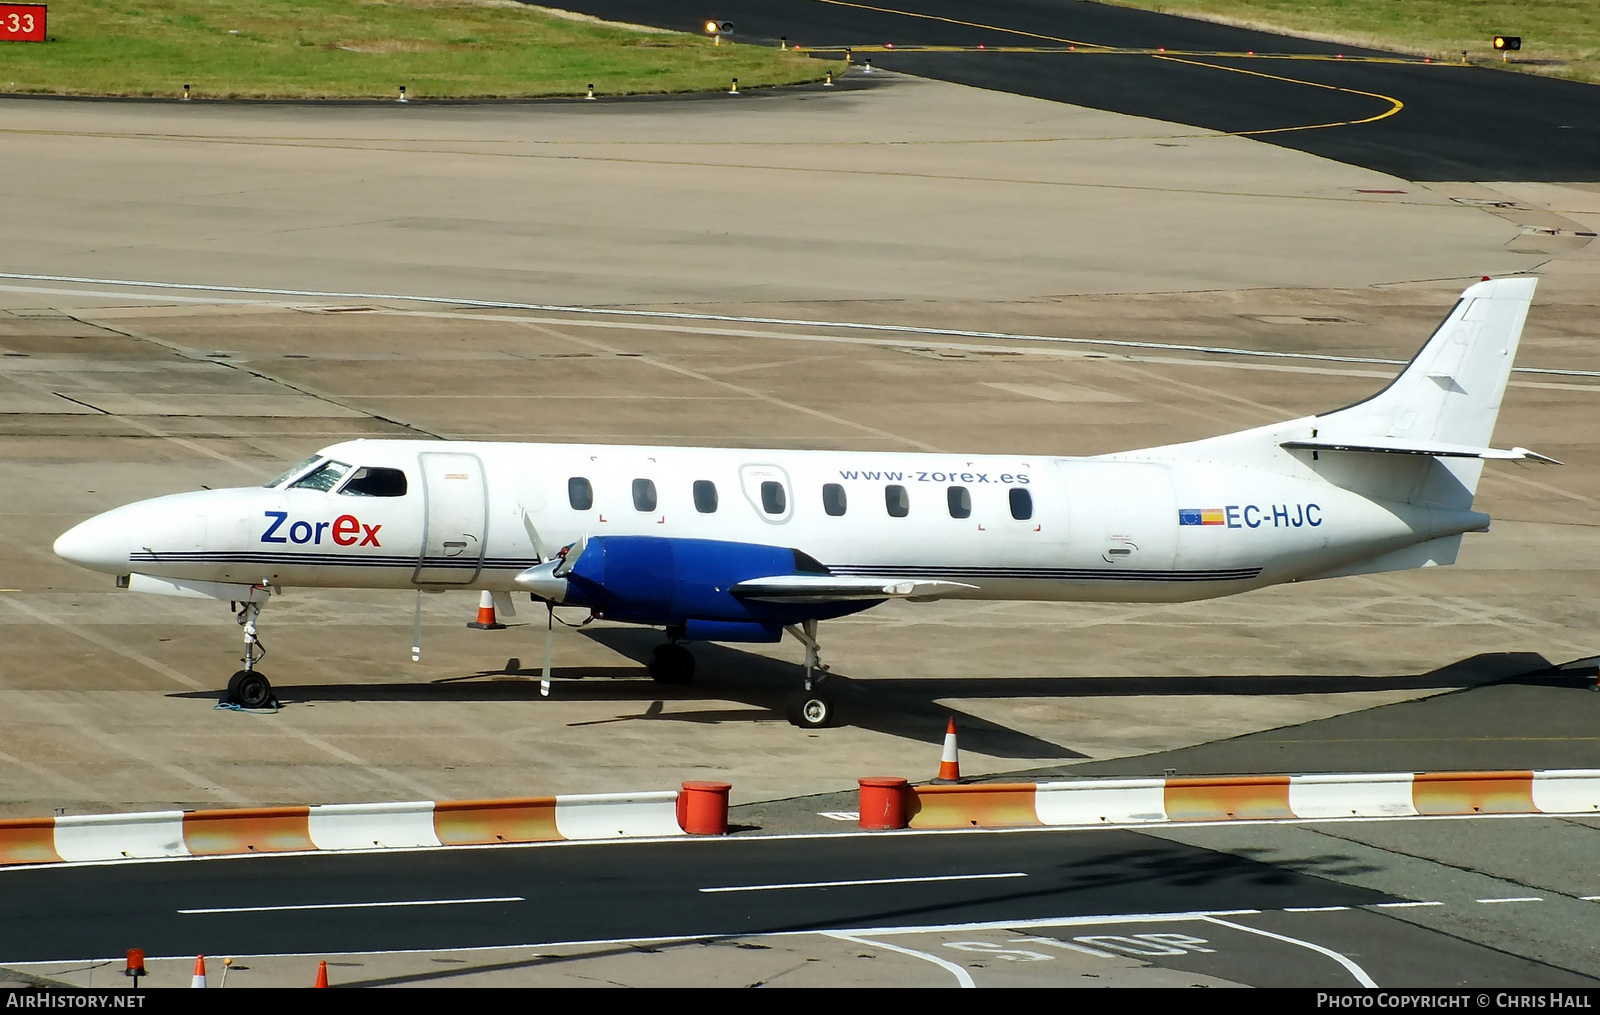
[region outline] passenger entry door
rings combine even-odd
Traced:
[[[476,455],[456,452],[444,453],[424,453],[418,456],[423,481],[425,518],[421,552],[413,578],[413,584],[470,584],[480,573],[487,535],[487,503],[485,479],[481,462]]]

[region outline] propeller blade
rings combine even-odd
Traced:
[[[542,562],[549,559],[549,555],[546,551],[546,547],[538,533],[530,514],[524,509],[522,516],[522,523],[538,558]]]
[[[422,607],[422,591],[419,587],[417,593],[413,620],[412,639],[413,643],[412,652],[413,662],[419,662],[421,653]]]
[[[547,634],[540,687],[541,696],[548,697],[550,693],[551,683],[551,671],[553,651],[553,606],[547,604],[548,621]]]

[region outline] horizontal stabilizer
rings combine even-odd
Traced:
[[[1492,460],[1526,460],[1561,466],[1559,461],[1521,447],[1501,449],[1389,437],[1364,437],[1357,440],[1344,440],[1321,438],[1299,439],[1281,442],[1279,446],[1291,450],[1335,451],[1392,454],[1423,455],[1448,458],[1466,458]]]
[[[955,582],[935,580],[913,580],[889,577],[821,575],[782,575],[750,579],[736,584],[728,591],[741,598],[769,602],[825,602],[892,598],[933,599],[959,591],[975,589],[975,586]]]

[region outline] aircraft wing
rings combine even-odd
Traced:
[[[890,598],[929,600],[977,587],[956,582],[936,580],[917,580],[891,577],[820,575],[781,575],[744,580],[734,585],[728,590],[737,597],[766,602],[791,603],[808,602],[812,603],[855,600],[872,600]]]
[[[1297,439],[1281,442],[1279,446],[1291,450],[1335,451],[1422,455],[1442,457],[1476,458],[1490,460],[1530,460],[1546,464],[1561,465],[1559,461],[1521,447],[1502,449],[1388,437],[1363,437],[1355,440],[1342,440],[1326,438]]]

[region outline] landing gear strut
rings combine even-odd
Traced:
[[[664,684],[686,684],[691,681],[696,669],[696,663],[693,655],[688,649],[674,641],[659,646],[654,650],[648,666],[648,672],[653,679]]]
[[[256,709],[277,705],[271,685],[266,676],[255,669],[255,665],[267,654],[258,637],[256,623],[260,613],[260,604],[251,600],[238,604],[236,620],[242,629],[245,643],[244,668],[234,673],[229,681],[224,701],[247,709]]]
[[[836,707],[831,696],[824,688],[829,675],[827,666],[820,661],[820,646],[816,638],[817,620],[807,620],[800,626],[787,625],[786,630],[806,647],[803,689],[790,694],[785,701],[786,718],[794,725],[803,729],[818,729],[833,725],[836,718]]]

